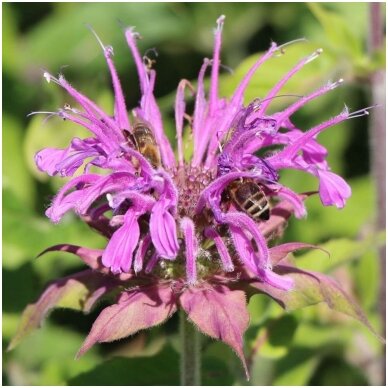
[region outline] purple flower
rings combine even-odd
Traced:
[[[143,60],[136,46],[138,35],[133,29],[127,29],[125,35],[138,71],[141,93],[140,105],[133,110],[134,117],[129,120],[122,90],[113,62],[113,48],[100,42],[111,74],[115,98],[115,115],[109,118],[98,106],[72,87],[61,74],[58,79],[45,72],[46,79],[62,86],[82,109],[73,108],[68,105],[56,113],[60,117],[74,122],[90,130],[93,137],[83,140],[75,138],[66,150],[44,149],[35,156],[39,169],[53,175],[72,176],[83,164],[85,173],[72,180],[62,188],[45,214],[57,223],[64,213],[72,209],[83,217],[98,213],[98,207],[113,211],[114,232],[103,256],[103,263],[115,273],[132,271],[136,251],[145,239],[151,239],[148,249],[155,257],[156,264],[162,260],[174,260],[181,254],[187,258],[186,279],[193,284],[198,281],[194,263],[206,254],[212,257],[225,257],[224,249],[238,250],[241,261],[260,279],[270,271],[267,242],[248,213],[227,204],[223,198],[232,182],[252,181],[264,188],[267,198],[277,197],[292,204],[297,217],[306,216],[306,209],[299,195],[279,182],[279,170],[284,169],[298,169],[317,176],[320,182],[319,191],[323,204],[343,207],[350,194],[350,188],[340,177],[331,172],[326,161],[327,151],[315,140],[322,131],[349,118],[348,110],[305,132],[298,129],[291,123],[291,115],[311,100],[337,87],[342,81],[332,83],[300,99],[282,111],[272,115],[266,113],[271,100],[294,74],[320,54],[321,49],[301,60],[262,100],[258,99],[247,106],[243,106],[244,92],[259,66],[281,50],[274,42],[268,51],[252,67],[229,100],[218,96],[218,78],[220,62],[221,35],[224,18],[220,17],[216,30],[213,59],[205,61],[200,71],[191,128],[193,135],[193,154],[191,160],[184,160],[182,134],[186,115],[184,93],[186,87],[194,88],[184,79],[178,87],[175,105],[178,161],[164,133],[161,115],[153,94],[156,74]],[[150,157],[128,140],[126,134],[131,133],[139,121],[148,127],[156,144],[147,146],[157,148],[154,152],[160,153],[161,163],[154,166]],[[204,236],[205,227],[226,230],[216,244],[214,239]],[[281,146],[277,153],[261,157],[255,156],[256,152],[270,145]],[[256,240],[257,252],[251,247],[242,251],[240,238]],[[204,89],[204,75],[211,66],[211,85],[207,96]],[[203,246],[206,240],[212,240],[215,247],[205,252],[193,245]],[[101,175],[86,173],[92,164],[101,169]],[[220,245],[221,240],[230,235],[233,243]],[[287,281],[277,286],[287,289],[292,285]],[[139,222],[147,224],[147,228],[140,231]],[[228,269],[220,258],[222,270]]]
[[[266,112],[272,100],[292,76],[322,53],[318,50],[295,65],[266,96],[244,107],[243,98],[251,78],[262,64],[281,51],[282,47],[272,43],[269,49],[252,67],[229,99],[220,97],[218,91],[223,16],[217,22],[212,60],[205,59],[199,73],[196,92],[187,79],[180,82],[177,92],[175,106],[177,160],[163,129],[162,117],[153,93],[157,74],[142,57],[136,45],[139,35],[131,27],[124,32],[138,72],[141,98],[129,119],[123,93],[113,62],[113,49],[100,43],[111,75],[115,99],[113,118],[106,114],[95,103],[72,87],[61,74],[58,78],[47,73],[43,74],[48,82],[56,83],[69,93],[78,107],[67,105],[53,114],[82,126],[91,131],[91,137],[86,139],[74,138],[67,149],[46,148],[36,154],[36,163],[39,169],[53,175],[72,177],[56,195],[45,214],[54,222],[58,222],[67,211],[75,211],[85,222],[109,238],[106,247],[100,251],[66,245],[54,247],[48,250],[64,250],[77,254],[96,272],[111,276],[109,285],[93,284],[88,306],[102,295],[118,285],[124,289],[116,303],[101,312],[80,352],[84,352],[95,343],[115,340],[162,322],[181,306],[202,331],[231,345],[243,361],[242,336],[248,325],[249,316],[246,310],[245,292],[265,292],[286,307],[289,299],[304,287],[300,280],[304,276],[318,290],[311,302],[324,301],[333,305],[323,280],[307,272],[299,272],[284,260],[291,251],[312,246],[299,243],[286,244],[270,248],[268,242],[271,236],[281,235],[287,219],[293,214],[298,218],[306,216],[305,196],[281,184],[280,173],[282,169],[297,169],[316,176],[319,182],[319,193],[322,203],[342,208],[351,194],[350,188],[343,179],[331,171],[326,159],[327,151],[317,140],[318,135],[325,130],[361,112],[350,113],[346,109],[338,115],[306,131],[296,128],[291,121],[292,115],[307,103],[339,86],[342,80],[327,85],[302,97],[282,111],[270,115]],[[190,159],[185,158],[183,141],[184,121],[188,116],[194,151]],[[195,103],[191,116],[186,112],[185,92],[186,87],[194,94]],[[277,152],[257,157],[257,152],[269,146],[277,146]],[[57,301],[58,288],[67,283],[62,280],[52,289],[53,306]],[[48,310],[38,303],[34,308],[40,320]],[[211,74],[209,92],[205,93],[204,80],[208,68]],[[82,167],[83,171],[77,177],[72,176]],[[124,318],[136,314],[134,321]],[[359,312],[352,314],[365,321]]]

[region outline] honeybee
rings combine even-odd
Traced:
[[[243,177],[242,179],[231,182],[228,186],[226,192],[230,199],[239,209],[247,214],[256,221],[267,221],[270,217],[270,209],[269,202],[263,190],[260,185],[252,180]]]
[[[136,150],[146,158],[155,169],[161,165],[161,160],[160,151],[154,136],[151,128],[145,123],[138,121],[134,126],[132,133],[127,130],[123,130],[124,136],[132,143]]]

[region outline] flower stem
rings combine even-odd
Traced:
[[[386,142],[385,123],[385,70],[382,68],[373,72],[370,76],[370,81],[372,96],[372,104],[380,104],[380,108],[375,110],[371,118],[370,131],[371,163],[372,172],[374,176],[377,195],[377,204],[376,230],[384,230],[386,222],[385,218],[386,210],[385,200],[386,178],[386,153],[385,146]],[[378,50],[384,48],[384,33],[383,16],[380,3],[370,3],[369,26],[369,54],[372,55]],[[386,334],[386,269],[386,247],[384,246],[379,248],[380,275],[379,284],[379,313],[383,330],[383,338]],[[386,375],[386,368],[385,361],[386,349],[383,344],[382,359],[381,380],[378,384],[385,385]]]
[[[180,312],[180,329],[181,351],[180,373],[181,377],[181,386],[187,386],[200,385],[201,373],[201,352],[200,345],[201,335],[191,322],[189,322],[185,313],[182,309]]]

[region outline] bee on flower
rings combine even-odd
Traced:
[[[333,306],[328,285],[347,298],[341,289],[325,275],[299,270],[286,260],[287,255],[295,250],[313,246],[299,242],[270,246],[272,236],[280,236],[288,218],[293,215],[297,218],[305,217],[307,213],[304,201],[310,193],[298,193],[281,183],[281,170],[286,169],[299,170],[317,177],[317,191],[323,205],[342,208],[352,193],[344,179],[332,172],[326,159],[328,152],[318,141],[318,134],[350,118],[369,113],[367,109],[350,113],[347,109],[308,130],[298,129],[292,122],[292,115],[311,101],[337,88],[343,80],[330,83],[298,99],[281,111],[269,115],[268,107],[289,79],[322,53],[320,49],[299,61],[267,94],[244,106],[244,94],[252,77],[262,64],[283,51],[283,47],[273,42],[267,52],[256,61],[229,98],[219,96],[219,76],[222,28],[225,19],[222,15],[217,21],[212,60],[205,59],[199,72],[196,90],[186,79],[179,83],[175,101],[176,155],[164,132],[162,116],[153,93],[156,82],[156,73],[149,61],[145,62],[137,47],[138,33],[131,27],[124,32],[137,69],[141,94],[139,105],[128,114],[123,91],[113,61],[113,47],[104,45],[94,32],[104,54],[111,76],[115,99],[113,117],[106,114],[98,105],[78,91],[61,75],[56,77],[46,72],[44,76],[47,81],[59,85],[72,97],[77,107],[67,105],[56,112],[43,112],[68,120],[89,130],[91,136],[84,139],[74,138],[66,149],[45,148],[36,154],[37,167],[48,174],[71,178],[56,194],[45,214],[54,222],[58,223],[66,212],[73,211],[92,227],[108,238],[104,249],[87,248],[66,244],[49,248],[45,251],[64,250],[78,255],[91,269],[53,283],[38,302],[32,307],[40,322],[49,310],[42,298],[50,300],[49,306],[53,308],[71,280],[85,284],[91,290],[84,303],[87,311],[103,296],[118,288],[122,290],[114,304],[102,310],[78,354],[84,353],[95,343],[116,340],[163,322],[179,309],[183,309],[199,330],[228,344],[235,350],[247,370],[243,353],[243,335],[248,326],[249,316],[246,307],[246,294],[261,293],[269,295],[284,307],[303,290],[308,278],[319,291],[317,298]],[[190,160],[185,159],[183,134],[185,118],[189,118],[193,152]],[[185,91],[192,91],[195,103],[193,113],[186,112]],[[349,313],[369,325],[366,319],[356,306]],[[258,152],[275,145],[277,152],[258,156]],[[205,92],[204,80],[208,70],[210,74],[210,88]],[[10,347],[15,346],[22,336],[19,332]],[[82,166],[84,172],[73,177]]]

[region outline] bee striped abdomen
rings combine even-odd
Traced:
[[[269,203],[264,192],[259,185],[254,182],[250,181],[244,181],[242,182],[234,182],[231,186],[229,190],[232,198],[237,206],[243,211],[253,218],[255,221],[268,220],[270,216],[270,208]]]
[[[247,200],[243,206],[247,213],[251,215],[251,217],[257,221],[262,220],[268,220],[270,215],[270,211],[269,204],[265,195],[261,189],[255,195]]]

